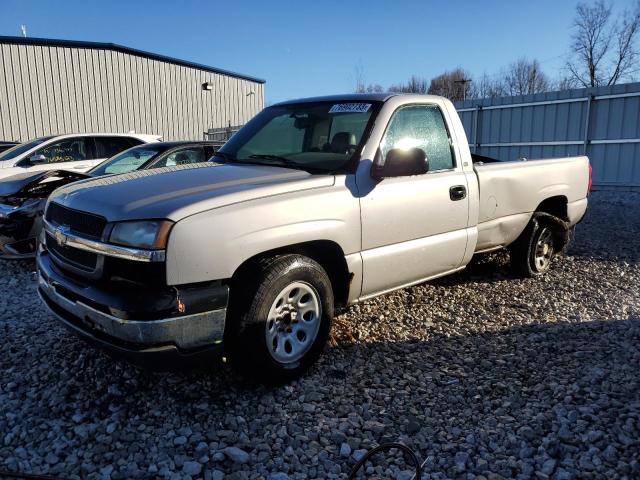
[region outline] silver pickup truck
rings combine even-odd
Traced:
[[[85,339],[137,361],[155,364],[222,353],[235,367],[264,381],[283,381],[301,374],[318,358],[327,340],[334,312],[352,303],[464,269],[474,254],[508,247],[514,269],[527,277],[543,274],[566,244],[569,230],[585,215],[591,170],[586,156],[530,161],[496,162],[473,156],[456,110],[448,100],[433,96],[377,94],[323,97],[284,102],[264,109],[219,150],[211,164],[178,166],[81,181],[56,190],[48,202],[38,255],[39,291],[44,302],[62,322]]]

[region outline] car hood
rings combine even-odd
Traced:
[[[144,219],[168,219],[177,221],[193,214],[227,205],[285,193],[334,185],[334,175],[312,175],[304,171],[280,167],[230,164],[201,163],[130,172],[126,174],[83,180],[56,190],[49,200],[70,208],[103,216],[109,221]]]
[[[28,196],[28,192],[29,188],[50,178],[51,189],[40,189],[39,194],[44,194],[45,196],[59,186],[82,179],[87,178],[89,175],[77,172],[73,172],[62,170],[50,170],[48,171],[26,172],[17,174],[0,180],[0,197],[5,196],[10,196],[23,193]]]

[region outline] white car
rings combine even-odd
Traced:
[[[0,153],[0,180],[16,174],[22,173],[60,169],[84,172],[116,154],[127,149],[140,144],[160,141],[161,137],[157,135],[135,134],[85,133],[87,134],[66,134],[41,137],[18,145]]]

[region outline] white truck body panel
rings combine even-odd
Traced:
[[[545,199],[558,196],[566,198],[568,206],[570,226],[575,225],[585,213],[588,178],[588,158],[583,156],[541,160],[503,162],[475,166],[480,188],[478,229],[479,235],[476,250],[481,251],[510,244],[521,233],[534,211]]]

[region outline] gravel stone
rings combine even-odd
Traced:
[[[353,452],[353,457],[356,461],[360,461],[364,456],[367,452],[367,450],[365,449],[358,449]]]
[[[205,369],[158,372],[143,370],[86,345],[57,322],[38,300],[34,262],[0,262],[0,469],[72,479],[130,478],[279,479],[343,479],[368,449],[383,442],[400,441],[411,447],[425,464],[425,479],[577,479],[640,478],[640,196],[639,192],[594,192],[589,198],[590,208],[565,256],[558,256],[546,276],[530,279],[515,278],[509,271],[505,251],[480,256],[462,272],[356,304],[335,319],[329,346],[315,367],[304,377],[288,385],[268,388],[247,383],[224,364]],[[374,456],[365,466],[368,478],[403,478],[411,469],[400,451]]]
[[[285,473],[281,472],[276,472],[278,473],[271,474],[268,478],[268,480],[289,480],[289,476]]]
[[[248,462],[250,458],[249,454],[243,450],[237,447],[228,447],[224,449],[224,453],[228,458],[237,463],[243,464]]]
[[[340,449],[340,456],[343,457],[349,457],[351,454],[351,450],[352,452],[350,445],[347,443],[342,443]]]
[[[193,476],[199,475],[202,469],[202,465],[200,463],[193,461],[186,461],[188,462],[184,462],[182,469],[184,473],[188,475]]]
[[[174,439],[173,441],[174,445],[183,445],[187,443],[187,438],[184,436],[179,436],[175,438]]]

